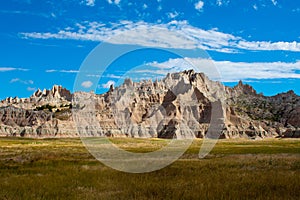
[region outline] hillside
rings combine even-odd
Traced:
[[[107,93],[101,94],[78,92],[73,94],[61,86],[54,85],[50,90],[38,90],[30,97],[26,98],[8,97],[0,102],[0,136],[41,137],[65,137],[86,136],[135,137],[184,138],[196,137],[201,138],[205,136],[210,137],[230,138],[243,137],[257,138],[272,137],[300,137],[300,98],[292,90],[269,98],[258,93],[249,85],[239,82],[237,86],[231,88],[210,80],[203,74],[191,70],[166,75],[164,79],[152,82],[151,80],[138,82],[133,82],[127,78],[122,85],[116,88],[111,87]]]

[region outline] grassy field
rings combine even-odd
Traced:
[[[197,159],[202,140],[196,140],[185,154],[177,161],[171,165],[161,170],[143,174],[130,174],[117,171],[105,166],[91,156],[81,143],[80,139],[37,139],[15,138],[0,138],[0,199],[24,200],[29,199],[152,199],[289,199],[300,199],[300,140],[282,139],[268,139],[259,141],[241,140],[219,140],[212,152],[204,159]],[[126,150],[136,152],[149,152],[166,145],[167,140],[149,139],[111,139],[115,144]]]

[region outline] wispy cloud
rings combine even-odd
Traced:
[[[90,81],[85,81],[81,83],[81,86],[85,88],[89,88],[94,84]]]
[[[122,76],[113,74],[108,74],[106,75],[102,75],[102,77],[111,78],[114,79],[118,79],[122,78]],[[99,78],[101,77],[99,74],[87,74],[86,76],[88,77]]]
[[[59,72],[62,73],[77,73],[80,71],[76,70],[60,70],[50,69],[45,71],[46,73],[50,73]]]
[[[84,22],[81,24],[77,23],[73,28],[68,27],[55,33],[48,32],[44,33],[33,32],[31,33],[21,33],[22,37],[26,38],[47,39],[70,39],[77,40],[100,41],[104,41],[115,44],[134,44],[143,46],[154,47],[190,49],[200,48],[201,49],[229,53],[238,52],[243,50],[266,51],[270,51],[279,50],[300,52],[300,43],[295,41],[290,42],[286,41],[278,41],[274,42],[268,41],[250,41],[232,34],[221,32],[215,29],[207,30],[192,26],[186,21],[178,21],[174,20],[166,24],[152,24],[141,21],[136,23],[129,21],[121,21],[117,24],[105,24],[94,22]]]
[[[0,67],[0,72],[15,71],[29,71],[29,69],[18,68],[8,67]]]
[[[49,69],[51,70],[47,70],[44,72],[48,73],[57,72],[57,70]]]
[[[65,73],[78,73],[80,71],[76,70],[61,70],[58,72]]]
[[[34,87],[27,87],[27,91],[35,91],[38,90]]]
[[[17,69],[16,68],[6,67],[1,67],[0,69],[0,73],[1,72],[13,71]]]
[[[100,78],[100,75],[96,74],[88,74],[86,75],[87,77]]]
[[[10,83],[15,83],[30,84],[34,84],[34,81],[32,80],[23,80],[19,78],[13,78],[15,79],[11,79]]]
[[[203,72],[208,75],[209,78],[216,80],[220,80],[224,82],[235,82],[239,80],[256,79],[264,79],[287,78],[300,78],[300,61],[296,62],[248,62],[250,63],[244,62],[218,61],[214,61],[210,59],[194,58],[180,58],[176,59],[171,59],[165,62],[161,63],[154,62],[147,65],[152,66],[158,68],[155,70],[148,70],[147,73],[153,73],[165,75],[169,72],[176,72],[189,69],[193,69],[199,72]]]
[[[28,15],[42,17],[46,18],[50,18],[52,17],[51,14],[39,13],[27,11],[21,10],[0,10],[0,13],[8,14],[19,15]]]
[[[117,79],[122,78],[122,76],[117,75],[113,74],[109,74],[105,76],[105,77]]]

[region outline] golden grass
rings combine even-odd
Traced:
[[[143,174],[130,174],[117,171],[105,166],[92,157],[84,147],[79,139],[35,139],[13,138],[0,138],[0,199],[115,199],[240,199],[300,199],[300,140],[284,139],[269,139],[260,141],[240,140],[219,140],[217,144],[209,156],[204,159],[199,160],[197,156],[202,140],[195,140],[187,152],[177,161],[171,165],[161,170]],[[167,144],[168,140],[150,139],[119,139],[113,138],[113,143],[127,150],[135,152],[145,152],[155,150]]]

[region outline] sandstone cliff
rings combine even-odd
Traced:
[[[47,137],[101,136],[122,137],[159,137],[163,138],[218,137],[224,138],[245,137],[300,137],[300,97],[291,91],[270,97],[266,97],[258,93],[250,86],[241,82],[233,88],[225,87],[220,83],[209,80],[204,74],[190,70],[167,75],[163,80],[134,82],[129,79],[125,80],[123,84],[116,88],[111,87],[107,93],[98,95],[93,93],[77,92],[73,94],[62,86],[54,86],[49,90],[37,90],[30,98],[6,98],[0,102],[0,136]]]

